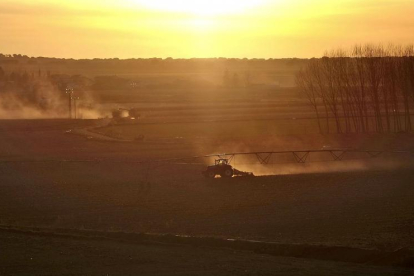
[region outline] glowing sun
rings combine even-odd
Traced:
[[[198,15],[217,15],[239,13],[243,12],[249,9],[257,7],[270,0],[130,0],[130,1],[148,8],[156,10],[173,12],[177,12],[193,14]]]

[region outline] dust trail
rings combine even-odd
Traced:
[[[41,79],[43,80],[34,80],[22,87],[14,84],[5,84],[0,82],[0,119],[57,119],[69,117],[69,95],[57,87],[49,80]],[[82,90],[74,92],[72,102],[72,118],[75,118],[75,109],[77,119],[94,119],[102,117],[105,115],[96,103],[91,93]]]
[[[300,164],[299,163],[279,164],[270,164],[266,165],[256,164],[246,164],[240,163],[235,165],[236,168],[240,170],[252,172],[257,176],[283,175],[298,174],[326,173],[335,172],[365,171],[370,170],[392,170],[404,168],[414,168],[412,160],[392,158],[393,159],[374,159],[354,160],[350,160],[326,162],[320,162]]]
[[[242,141],[224,141],[209,148],[204,145],[199,151],[206,148],[211,151],[226,153],[237,152],[252,152],[279,151],[283,152],[288,151],[300,151],[312,149],[319,150],[326,150],[323,152],[313,152],[306,157],[306,164],[298,163],[298,158],[305,157],[305,153],[298,153],[299,157],[290,152],[270,155],[269,165],[260,164],[258,158],[255,154],[234,156],[231,164],[238,170],[248,172],[253,172],[256,176],[277,175],[302,174],[357,171],[376,170],[393,170],[401,168],[414,168],[414,156],[410,156],[410,149],[405,147],[403,143],[393,147],[406,153],[383,152],[379,157],[373,158],[368,153],[363,151],[360,152],[349,150],[362,148],[367,145],[383,144],[382,140],[387,141],[387,137],[380,136],[372,137],[341,137],[309,136],[305,137],[301,136],[273,136],[268,138],[264,137],[251,143]],[[343,161],[335,161],[330,150],[338,148],[338,152],[347,151],[343,156]],[[205,161],[208,164],[214,163],[214,158]],[[268,157],[265,153],[258,157],[264,158]],[[387,148],[388,151],[393,150],[393,148]]]

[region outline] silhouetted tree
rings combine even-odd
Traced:
[[[372,126],[376,132],[407,131],[412,131],[412,117],[411,110],[414,105],[414,46],[409,46],[404,48],[400,46],[391,46],[387,47],[370,45],[364,46],[355,46],[351,52],[340,50],[329,52],[321,59],[311,59],[308,64],[297,76],[297,82],[300,89],[306,96],[316,113],[320,127],[318,106],[321,102],[325,108],[326,126],[329,127],[329,116],[333,117],[335,121],[337,132],[369,132]]]
[[[309,71],[305,71],[301,70],[298,74],[297,79],[296,77],[296,82],[299,88],[304,92],[307,97],[307,98],[314,109],[316,114],[319,131],[321,134],[323,133],[320,118],[318,106],[319,106],[319,96],[316,85],[313,81]]]

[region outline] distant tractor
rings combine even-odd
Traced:
[[[118,108],[120,109],[113,110],[112,113],[112,117],[115,122],[120,123],[129,123],[129,122],[138,120],[141,116],[138,109],[134,108],[132,109]]]
[[[230,163],[228,159],[217,159],[219,160],[215,160],[215,165],[210,166],[204,171],[201,173],[207,178],[214,178],[219,175],[223,178],[230,178],[234,176],[254,176],[254,174],[249,172],[243,172],[236,169],[232,167],[229,163]]]
[[[112,111],[112,115],[113,119],[118,120],[125,119],[130,117],[129,112],[129,110],[127,109],[120,108]]]

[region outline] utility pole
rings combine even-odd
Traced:
[[[69,119],[72,119],[72,108],[73,92],[74,94],[73,88],[71,88],[67,87],[66,89],[66,93],[68,96],[68,102],[69,106],[68,104],[69,114]]]
[[[77,113],[77,103],[79,99],[80,101],[80,97],[73,97],[74,111],[74,115],[76,120],[78,118]]]

